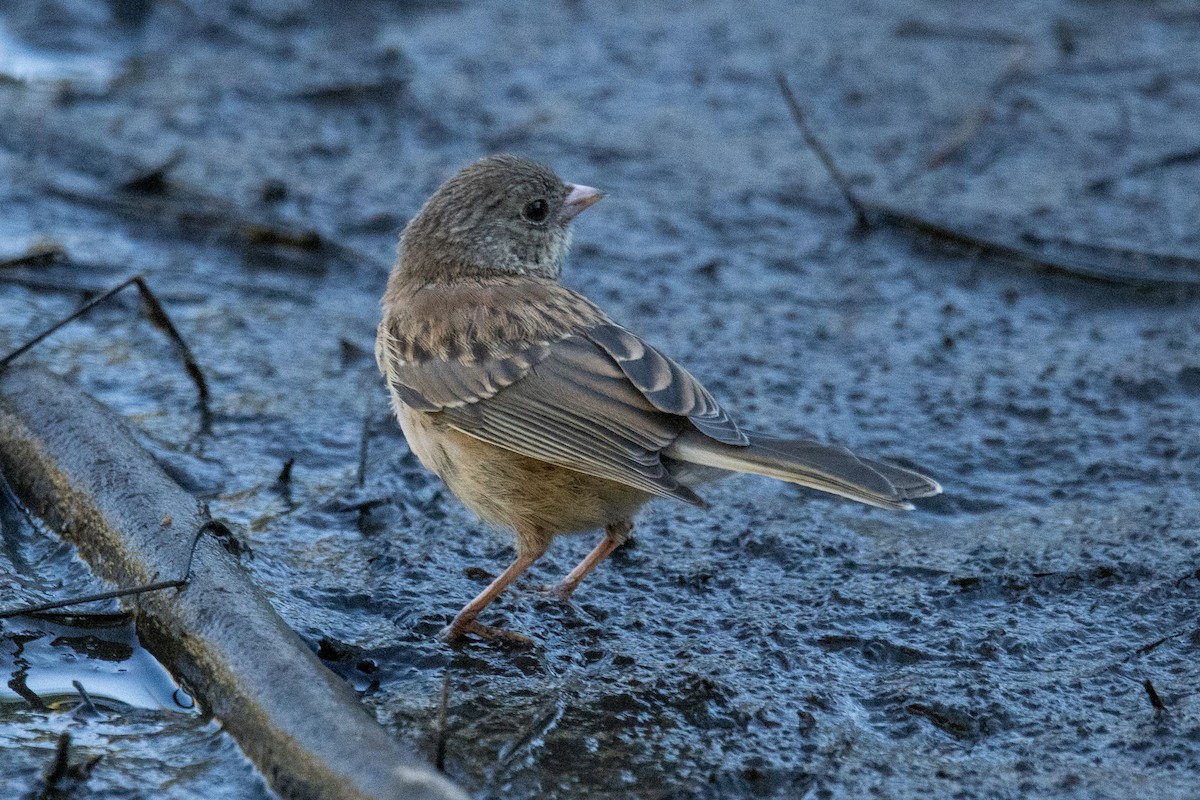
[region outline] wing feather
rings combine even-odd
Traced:
[[[657,495],[674,497],[698,504],[699,498],[675,479],[661,460],[661,451],[677,438],[686,425],[682,418],[656,410],[595,345],[581,336],[568,336],[553,345],[548,356],[534,366],[521,379],[486,400],[442,409],[443,416],[452,427],[482,440],[519,453],[629,485]]]
[[[586,336],[613,358],[629,380],[658,410],[686,417],[705,435],[727,444],[746,446],[750,441],[701,383],[682,367],[627,330],[615,324],[606,324],[587,330]]]
[[[695,378],[635,335],[614,324],[584,298],[558,285],[497,283],[419,290],[410,298],[404,313],[383,320],[377,344],[377,359],[396,398],[413,409],[436,414],[459,431],[515,452],[629,485],[651,493],[703,504],[693,491],[679,483],[661,454],[685,431],[694,429],[724,444],[743,446],[749,441]],[[517,292],[539,293],[539,302],[518,302]],[[563,336],[563,319],[572,319]]]

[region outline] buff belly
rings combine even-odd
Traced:
[[[520,554],[537,554],[543,550],[557,534],[587,531],[630,519],[652,495],[613,481],[580,473],[568,468],[520,455],[468,436],[442,423],[436,416],[397,404],[397,415],[410,448],[426,468],[437,474],[460,500],[478,516],[491,523],[514,529]]]

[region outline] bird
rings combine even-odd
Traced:
[[[913,500],[941,493],[939,482],[914,470],[860,457],[841,446],[753,433],[739,425],[692,374],[561,281],[575,217],[604,197],[596,188],[562,181],[551,169],[518,155],[489,155],[465,167],[436,190],[403,229],[382,302],[374,353],[410,451],[481,519],[515,532],[516,558],[438,634],[447,643],[471,638],[530,643],[525,635],[479,622],[480,613],[545,552],[558,535],[603,530],[601,541],[549,594],[566,601],[589,573],[629,538],[637,511],[652,498],[666,498],[705,507],[697,488],[710,479],[739,472],[763,475],[881,508],[911,510]]]

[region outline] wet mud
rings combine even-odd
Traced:
[[[125,415],[173,477],[239,530],[254,553],[245,563],[283,616],[386,726],[479,797],[1193,797],[1200,763],[1200,481],[1199,213],[1200,18],[1187,3],[1019,3],[998,11],[943,3],[617,5],[582,2],[528,4],[56,3],[6,6],[0,33],[0,352],[9,350],[96,291],[145,272],[212,383],[212,432],[202,434],[192,383],[132,295],[93,312],[28,355]],[[929,470],[948,491],[906,516],[858,507],[764,480],[738,477],[706,490],[710,511],[657,502],[643,513],[633,539],[564,606],[540,594],[594,544],[589,536],[564,539],[488,615],[538,640],[533,651],[441,646],[432,635],[510,559],[509,538],[478,523],[407,453],[370,355],[378,301],[400,227],[442,180],[470,159],[495,151],[519,151],[609,195],[579,219],[566,280],[681,361],[749,428],[815,436]],[[0,794],[21,796],[36,784],[64,728],[81,754],[104,754],[87,783],[93,797],[269,797],[235,743],[200,711],[132,704],[137,649],[125,628],[110,634],[130,651],[51,644],[90,635],[17,621],[0,628],[0,660],[46,676],[47,710],[0,692]],[[104,588],[55,536],[4,510],[0,597],[6,605]],[[862,231],[796,126],[774,77],[781,72],[858,197],[1039,256],[1026,260],[895,224]],[[128,688],[94,692],[99,715],[79,718],[67,688],[79,669],[107,672],[125,663]],[[21,258],[52,242],[58,255]]]

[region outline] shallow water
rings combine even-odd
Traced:
[[[60,333],[32,356],[124,413],[179,480],[239,528],[256,555],[246,564],[286,618],[398,736],[433,757],[442,682],[450,674],[446,770],[479,797],[1192,796],[1200,758],[1200,575],[1196,571],[1200,505],[1200,300],[1188,286],[1119,286],[1049,273],[888,229],[859,234],[781,101],[772,73],[781,69],[860,193],[1016,244],[1057,239],[1199,255],[1197,161],[1139,167],[1193,146],[1200,50],[1188,5],[1027,3],[997,12],[918,2],[736,7],[717,2],[611,12],[611,4],[407,6],[361,1],[350,15],[302,3],[113,5],[107,17],[83,3],[6,12],[6,31],[33,51],[120,65],[111,82],[23,77],[0,87],[0,257],[51,238],[71,255],[68,263],[0,270],[0,351],[19,342],[99,288],[145,271],[213,381],[213,434],[199,437],[192,390],[164,338],[125,300]],[[943,480],[948,492],[908,516],[863,509],[757,479],[737,478],[706,490],[708,513],[660,502],[642,515],[634,542],[595,573],[567,608],[539,594],[592,546],[590,537],[564,539],[488,616],[536,638],[534,651],[441,647],[431,635],[512,556],[506,536],[476,523],[406,451],[370,356],[378,299],[400,226],[439,182],[472,157],[499,150],[525,152],[609,196],[580,219],[566,280],[687,365],[750,428],[840,440],[867,454],[911,461]],[[195,711],[123,708],[79,722],[68,691],[60,711],[0,705],[7,792],[33,785],[64,725],[87,752],[106,754],[88,785],[94,797],[257,797],[266,791],[229,738]],[[9,603],[95,590],[85,567],[49,534],[5,523]],[[248,243],[249,223],[318,231],[330,246],[316,251]],[[115,664],[45,640],[39,658],[47,674]],[[166,182],[132,194],[115,188],[173,160]],[[1156,712],[1143,685],[1148,679],[1167,710]],[[4,627],[6,653],[22,628]]]
[[[74,607],[72,616],[15,617],[0,621],[0,673],[7,677],[0,689],[0,797],[36,796],[42,776],[53,762],[58,735],[65,731],[71,735],[71,764],[102,756],[89,781],[89,789],[104,797],[197,797],[200,785],[217,798],[267,797],[267,792],[250,765],[215,722],[203,716],[193,700],[139,643],[132,622],[111,603]],[[5,491],[0,490],[0,573],[16,578],[0,590],[3,608],[52,598],[85,595],[98,587],[72,549],[33,525]]]
[[[96,708],[171,710],[194,709],[194,701],[172,681],[168,673],[138,642],[132,625],[125,619],[93,625],[70,620],[64,625],[45,620],[14,618],[7,635],[16,646],[0,663],[0,668],[8,675],[20,675],[24,690],[19,693],[10,686],[0,690],[0,703],[24,704],[30,692],[51,709],[80,705],[82,698],[75,684],[82,686]]]

